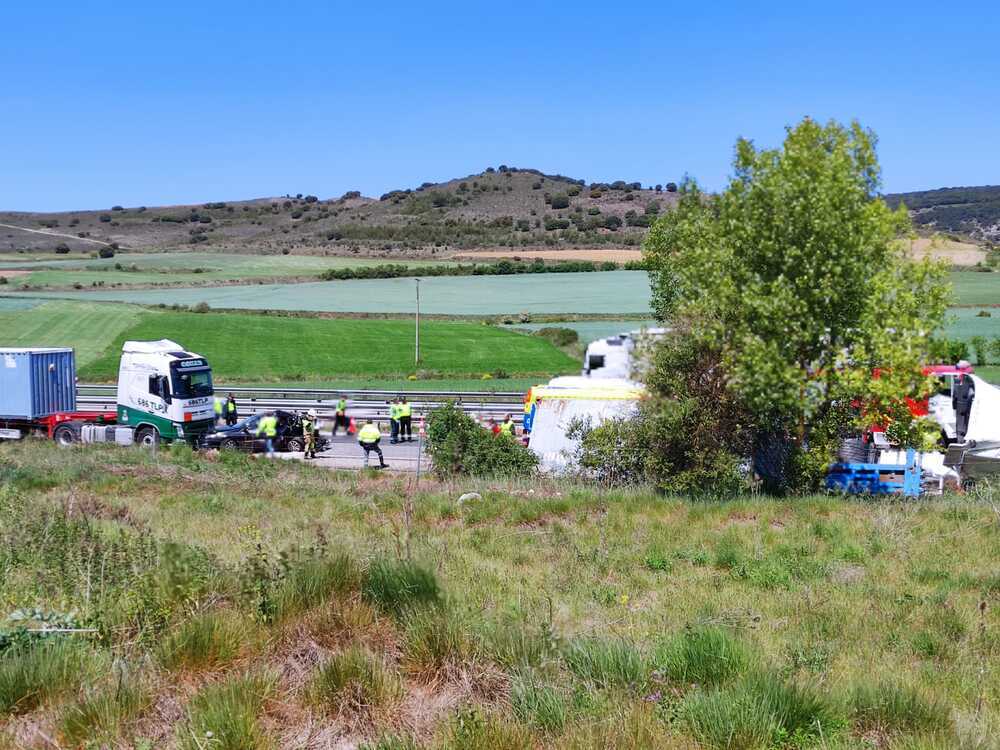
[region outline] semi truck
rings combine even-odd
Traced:
[[[65,445],[81,442],[137,443],[147,446],[180,440],[196,443],[214,426],[213,399],[214,393],[210,366],[203,356],[185,350],[174,341],[165,339],[157,341],[125,341],[122,348],[115,411],[87,411],[77,409],[75,359],[71,348],[0,348],[0,439],[17,439],[40,434]]]

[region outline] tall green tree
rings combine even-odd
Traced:
[[[866,403],[869,420],[880,409],[888,419],[906,395],[916,395],[926,386],[919,368],[927,353],[929,334],[942,324],[949,296],[942,265],[909,259],[900,240],[911,229],[905,207],[892,211],[879,196],[880,179],[875,136],[855,122],[849,126],[806,119],[788,131],[780,149],[760,149],[743,138],[736,143],[733,176],[724,192],[707,196],[692,179],[681,185],[679,206],[658,219],[648,236],[643,250],[651,271],[656,316],[684,330],[683,342],[669,336],[663,346],[697,345],[713,353],[713,379],[722,378],[742,426],[739,440],[757,445],[780,442],[787,450],[777,452],[795,463],[797,454],[814,450],[814,476],[829,454],[836,429],[826,429],[849,401]],[[676,391],[677,377],[655,367],[649,383],[663,410],[690,395]]]

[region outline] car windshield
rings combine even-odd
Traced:
[[[213,395],[213,388],[211,370],[207,368],[196,370],[183,370],[176,368],[172,368],[172,396],[183,399],[209,396]]]

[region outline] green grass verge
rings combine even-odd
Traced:
[[[60,726],[69,746],[98,746],[95,737],[118,737],[120,746],[158,746],[148,733],[163,730],[161,707],[170,705],[180,747],[277,747],[328,720],[356,731],[361,746],[406,747],[411,732],[420,748],[862,748],[871,736],[888,748],[991,748],[1000,726],[1000,681],[992,679],[997,652],[1000,538],[995,515],[997,487],[917,502],[820,496],[703,501],[546,480],[522,484],[467,479],[461,486],[428,479],[417,489],[395,477],[335,473],[294,462],[255,460],[241,454],[212,455],[93,446],[68,451],[46,442],[0,444],[0,602],[69,612],[100,629],[99,636],[49,646],[19,647],[0,655],[0,737],[31,723]],[[221,645],[248,642],[210,613],[259,635],[238,657]],[[140,692],[112,697],[112,676]],[[482,497],[459,505],[455,497],[468,486]],[[403,563],[403,534],[419,562]],[[406,496],[412,498],[412,524],[403,521]]]

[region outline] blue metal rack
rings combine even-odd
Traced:
[[[854,494],[901,494],[908,497],[918,497],[921,493],[922,470],[916,459],[916,452],[912,449],[907,449],[905,464],[839,463],[830,466],[826,480],[826,485],[828,489]],[[895,481],[883,475],[902,475],[902,481]]]

